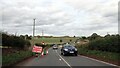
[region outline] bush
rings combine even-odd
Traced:
[[[3,33],[2,34],[2,46],[14,47],[12,48],[16,47],[14,48],[21,48],[21,49],[25,47],[25,45],[30,46],[31,45],[29,41],[25,40],[22,38],[18,36],[10,35]]]
[[[88,49],[93,50],[107,51],[110,52],[115,52],[119,53],[120,52],[119,47],[120,49],[119,43],[120,45],[120,41],[118,40],[120,40],[120,36],[115,35],[113,36],[114,35],[111,36],[102,38],[98,38],[94,40],[90,41],[88,48]]]

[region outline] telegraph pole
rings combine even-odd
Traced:
[[[33,25],[33,44],[34,46],[34,42],[35,30],[35,20],[37,19],[32,19],[34,20]]]
[[[42,29],[42,38],[44,35],[44,31]]]
[[[33,25],[33,38],[35,35],[35,20],[37,19],[32,19],[34,20]]]

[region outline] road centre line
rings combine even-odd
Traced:
[[[57,51],[56,52],[63,61],[71,68],[72,68],[70,64],[63,58],[62,59],[62,55],[61,57]]]
[[[90,59],[94,61],[95,61],[106,64],[113,66],[120,67],[120,66],[113,64],[109,63],[99,60],[92,58],[86,56],[78,55],[85,58]]]

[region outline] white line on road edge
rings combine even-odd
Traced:
[[[99,60],[92,58],[85,56],[79,55],[79,56],[89,59],[99,62],[106,64],[113,66],[120,67],[117,65],[109,63]]]
[[[72,68],[70,64],[63,58],[59,55],[57,51],[56,52],[63,61],[71,68]]]

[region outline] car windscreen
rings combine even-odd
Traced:
[[[75,47],[71,45],[72,46],[64,46],[64,48],[75,48]]]
[[[57,47],[57,45],[52,46],[55,47]]]

